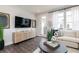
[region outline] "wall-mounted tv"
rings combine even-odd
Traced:
[[[21,17],[17,16],[15,16],[15,28],[24,28],[31,27],[31,19]]]

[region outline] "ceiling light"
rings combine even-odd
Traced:
[[[46,16],[43,16],[40,18],[45,19],[46,19]]]

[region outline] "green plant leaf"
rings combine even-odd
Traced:
[[[52,31],[48,31],[47,33],[47,37],[48,41],[51,41],[52,36],[52,34],[53,36]]]
[[[4,40],[3,39],[3,26],[4,25],[0,24],[0,41]]]

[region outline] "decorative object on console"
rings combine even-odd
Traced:
[[[10,18],[9,14],[0,12],[0,25],[1,23],[4,27],[5,28],[9,28],[10,26]]]
[[[3,36],[3,25],[0,24],[0,49],[1,51],[4,47],[4,43]]]

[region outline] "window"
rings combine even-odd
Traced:
[[[64,28],[64,12],[60,11],[61,12],[54,12],[53,15],[53,28],[56,29]]]
[[[53,28],[56,29],[62,28],[63,29],[64,28],[68,30],[79,30],[79,6],[71,8],[70,8],[63,11],[59,11],[53,12]]]
[[[66,13],[66,29],[72,29],[73,20],[72,17],[72,11],[71,10],[67,10]]]
[[[75,30],[79,30],[79,5],[78,7],[74,7],[67,10],[69,11],[66,11],[66,28],[69,29]]]
[[[77,7],[72,8],[71,12],[72,11],[73,24],[73,28],[71,29],[75,30],[79,30],[79,6]]]

